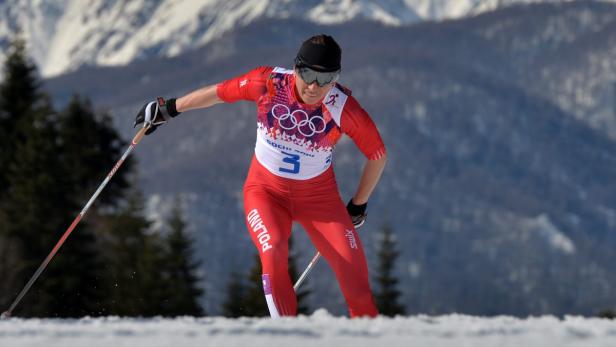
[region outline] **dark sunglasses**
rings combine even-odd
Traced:
[[[331,72],[322,72],[316,71],[301,63],[300,61],[296,60],[296,64],[295,67],[302,80],[309,85],[316,82],[319,87],[323,87],[330,83],[334,81],[338,78],[340,74],[340,70],[335,71]]]

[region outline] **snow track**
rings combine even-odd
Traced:
[[[567,317],[560,319],[550,316],[522,319],[510,317],[498,317],[488,318],[459,315],[435,316],[419,316],[352,320],[341,317],[334,317],[321,310],[312,315],[278,320],[249,318],[231,319],[216,317],[166,319],[162,318],[144,319],[131,319],[114,317],[73,319],[22,319],[16,318],[0,322],[0,346],[61,346],[65,347],[82,346],[92,347],[105,346],[121,347],[194,346],[240,346],[244,347],[277,346],[329,346],[344,347],[375,346],[379,347],[412,346],[440,347],[445,346],[526,346],[616,346],[616,321],[578,317]]]

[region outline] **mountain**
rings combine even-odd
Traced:
[[[407,312],[437,314],[456,312],[485,315],[592,314],[614,306],[616,227],[616,97],[613,91],[616,72],[616,4],[585,1],[512,6],[462,19],[394,26],[359,18],[331,26],[296,19],[260,18],[212,39],[207,45],[172,56],[149,57],[120,66],[88,66],[45,81],[45,87],[60,104],[76,91],[92,97],[96,105],[112,110],[117,125],[131,138],[133,116],[143,103],[158,95],[172,96],[237,75],[259,65],[290,66],[299,43],[313,32],[330,32],[342,45],[344,59],[341,83],[346,84],[379,126],[388,149],[389,162],[381,182],[369,204],[368,220],[360,232],[371,266],[374,262],[379,226],[388,221],[393,227],[401,254],[397,268]],[[164,215],[176,194],[181,194],[190,216],[191,229],[204,267],[207,311],[216,314],[229,273],[249,266],[254,249],[244,225],[241,188],[255,141],[255,105],[243,102],[185,113],[143,140],[135,154],[139,158],[141,183],[148,196],[153,216]],[[312,307],[325,307],[335,313],[344,313],[344,304],[331,272],[321,261],[306,284],[313,290]],[[334,161],[343,200],[353,193],[363,160],[348,138],[338,145]],[[307,264],[314,251],[300,228],[295,231],[302,262]]]
[[[307,20],[313,23],[325,25],[335,25],[358,19],[364,19],[392,26],[401,26],[423,20],[438,20],[463,17],[518,3],[549,2],[560,0],[349,0],[339,1],[317,0],[302,1],[272,0],[96,0],[90,1],[70,0],[15,0],[0,2],[0,48],[4,48],[19,29],[30,44],[32,54],[43,76],[49,77],[75,70],[84,65],[111,66],[122,65],[155,57],[171,57],[204,46],[228,32],[262,19],[278,19]]]

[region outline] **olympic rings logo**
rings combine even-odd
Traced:
[[[300,109],[291,112],[288,106],[281,104],[276,104],[271,110],[273,117],[277,119],[280,127],[285,130],[291,130],[297,127],[299,131],[303,136],[308,137],[324,132],[326,128],[326,123],[324,118],[320,116],[314,116],[310,118],[306,112]],[[308,133],[308,129],[311,131]]]

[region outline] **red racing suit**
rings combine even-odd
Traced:
[[[332,166],[332,150],[343,133],[349,135],[368,159],[378,159],[385,155],[385,147],[374,123],[353,97],[348,89],[337,83],[321,102],[315,105],[306,105],[299,101],[295,87],[295,76],[292,70],[260,66],[244,75],[220,83],[217,87],[217,96],[225,102],[248,100],[257,104],[257,138],[254,155],[244,187],[244,205],[247,227],[261,258],[264,290],[271,317],[296,315],[297,301],[288,270],[288,242],[293,221],[300,223],[317,249],[332,267],[349,308],[351,317],[362,316],[374,316],[378,313],[370,290],[367,265],[362,245],[339,194]]]

